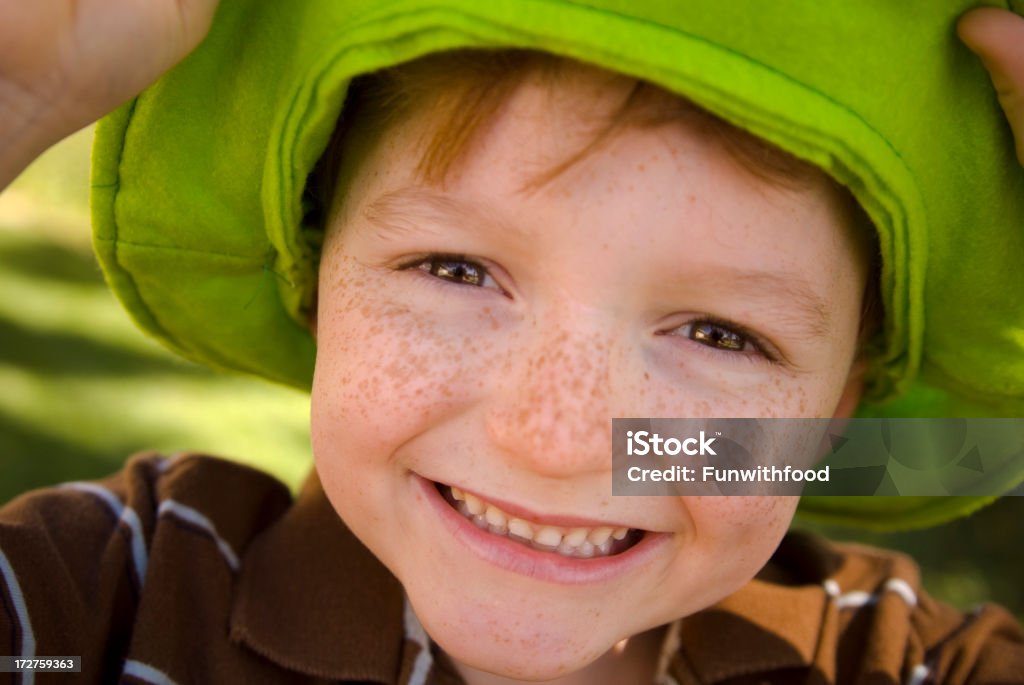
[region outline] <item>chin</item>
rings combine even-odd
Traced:
[[[434,588],[425,588],[426,595],[418,595],[416,588],[407,585],[406,590],[414,610],[429,636],[456,662],[477,670],[513,679],[542,682],[554,679],[582,669],[613,647],[619,637],[600,635],[601,628],[587,612],[574,612],[569,616],[561,616],[550,606],[517,601],[513,592],[504,598],[478,599],[462,594],[450,600]]]

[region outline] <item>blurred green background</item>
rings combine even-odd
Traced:
[[[0,196],[0,476],[0,504],[29,489],[64,481],[94,478],[115,471],[130,453],[152,449],[168,453],[184,449],[202,451],[257,465],[296,488],[311,464],[307,425],[309,396],[253,379],[216,374],[173,356],[137,330],[106,288],[90,249],[88,210],[88,157],[92,131],[87,129],[65,140],[42,157]],[[1024,497],[1008,497],[968,518],[927,531],[884,534],[799,523],[837,540],[853,540],[908,552],[921,564],[925,585],[931,593],[965,610],[984,600],[1002,603],[1024,620]]]

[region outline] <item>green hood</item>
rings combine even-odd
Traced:
[[[808,1],[472,0],[223,0],[210,35],[200,48],[154,86],[101,122],[95,139],[93,194],[94,244],[110,285],[142,328],[185,357],[219,368],[243,371],[293,386],[310,387],[315,345],[303,322],[316,282],[317,247],[313,232],[303,228],[305,181],[331,136],[351,77],[436,51],[461,47],[524,47],[562,54],[657,83],[824,169],[851,190],[877,226],[883,261],[881,289],[886,315],[862,414],[872,416],[1024,416],[1024,172],[1013,157],[1013,142],[985,70],[955,36],[955,19],[978,2],[966,0]],[[800,507],[809,516],[876,527],[928,525],[966,512],[984,503],[981,498],[805,498]]]

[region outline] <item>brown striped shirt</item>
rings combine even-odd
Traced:
[[[285,683],[364,682],[409,685],[455,685],[462,682],[443,653],[430,642],[406,604],[400,584],[347,529],[330,506],[313,474],[294,502],[285,486],[265,474],[234,463],[193,454],[168,459],[145,453],[132,458],[120,473],[95,483],[73,483],[29,493],[0,509],[0,654],[30,657],[82,655],[82,674],[0,674],[0,682],[193,683]],[[758,578],[716,606],[676,622],[665,635],[660,679],[665,685],[773,683],[976,683],[1024,683],[1024,635],[1011,614],[988,604],[964,615],[922,594],[916,566],[904,555],[851,545],[834,545],[808,535],[790,534]]]

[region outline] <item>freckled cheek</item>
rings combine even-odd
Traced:
[[[361,440],[390,444],[407,439],[414,431],[428,428],[459,404],[470,400],[484,370],[493,365],[493,356],[450,317],[439,317],[426,310],[383,296],[384,290],[373,287],[373,280],[364,280],[361,286],[352,287],[334,301],[322,301],[318,335],[317,363],[313,402],[313,421],[352,435],[357,424]]]
[[[656,376],[647,393],[647,403],[652,409],[652,416],[705,417],[808,417],[831,416],[842,389],[840,381],[831,375],[822,374],[794,377],[770,370],[760,373],[738,373],[724,364],[695,365],[689,360],[680,364],[673,374]]]
[[[806,389],[788,386],[777,378],[737,374],[710,365],[695,371],[689,369],[670,376],[662,376],[655,381],[645,384],[640,393],[645,397],[645,405],[650,408],[649,415],[663,417],[744,417],[803,416],[811,404],[806,400]]]

